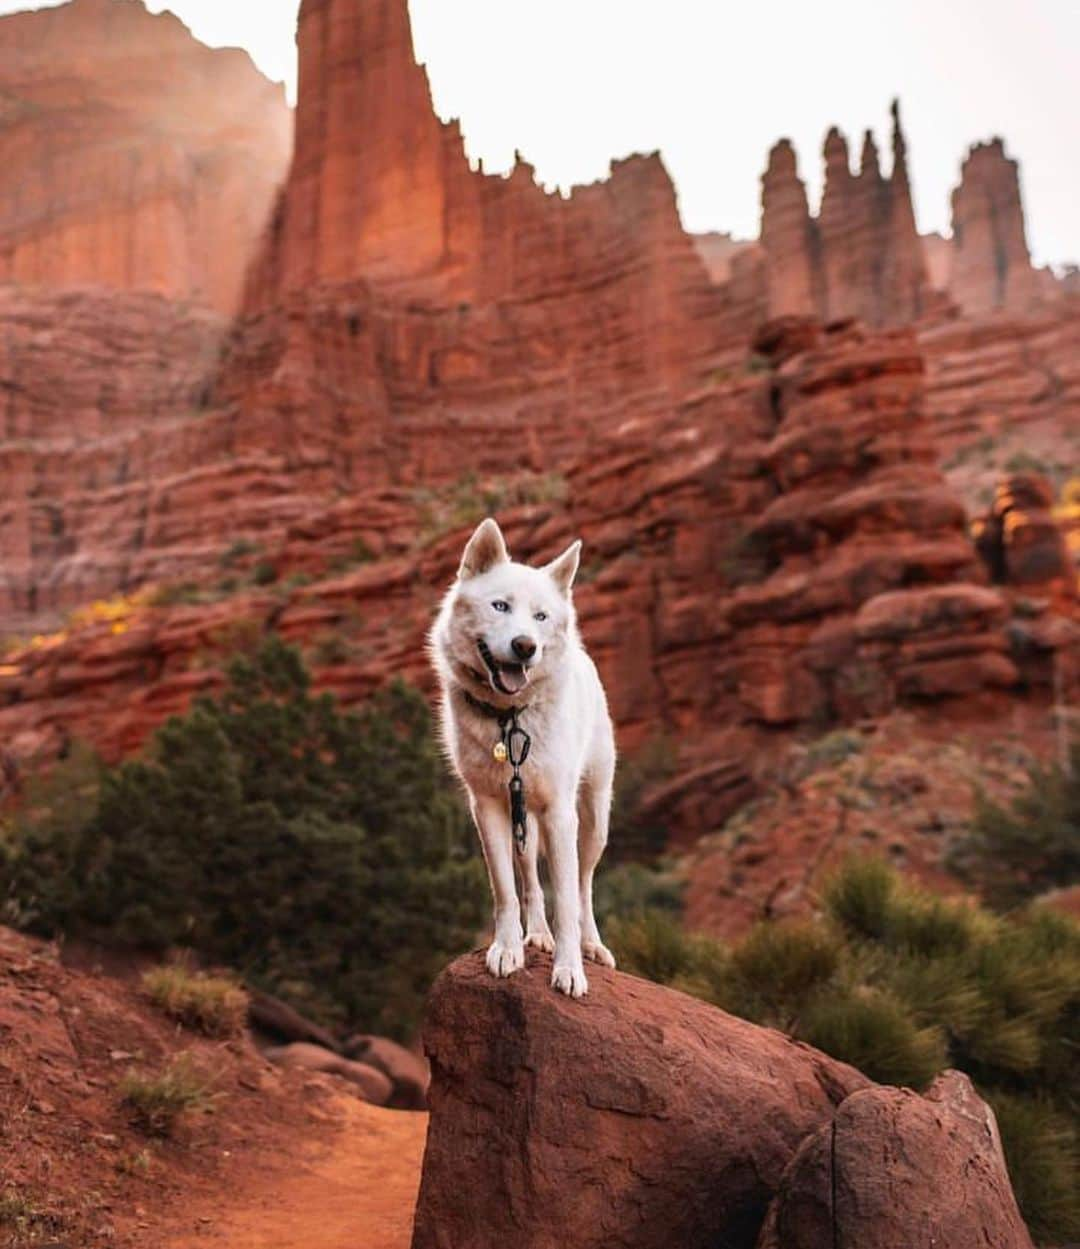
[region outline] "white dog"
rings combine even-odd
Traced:
[[[592,877],[607,840],[615,757],[613,732],[602,684],[578,634],[570,589],[579,564],[580,540],[542,569],[512,562],[498,524],[489,518],[476,529],[465,549],[456,580],[446,597],[430,634],[430,649],[442,690],[442,724],[447,753],[466,787],[485,856],[494,898],[494,939],[487,954],[487,969],[503,977],[523,967],[525,944],[554,952],[553,987],[576,998],[588,992],[582,956],[611,967],[615,960],[601,940],[593,912]],[[538,853],[544,849],[554,894],[554,939],[548,925],[538,871]],[[512,828],[512,805],[508,786],[518,770],[528,812],[521,827]],[[524,939],[514,871],[514,835],[518,840],[525,915]]]

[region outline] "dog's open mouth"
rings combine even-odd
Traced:
[[[478,651],[488,672],[492,686],[499,692],[509,696],[517,694],[528,685],[530,678],[529,668],[522,663],[497,661],[485,641],[481,638],[477,644]]]

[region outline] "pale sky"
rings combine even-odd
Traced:
[[[794,140],[813,203],[820,193],[820,147],[829,124],[841,125],[857,154],[863,128],[873,126],[884,152],[888,145],[888,104],[900,95],[921,230],[948,230],[948,196],[968,144],[1001,133],[1012,156],[1020,158],[1030,245],[1038,263],[1080,260],[1080,0],[741,0],[410,0],[418,58],[427,63],[438,113],[461,118],[468,151],[492,172],[506,170],[518,147],[546,185],[565,187],[603,177],[610,159],[659,147],[676,185],[684,224],[692,231],[722,230],[753,237],[758,229],[759,179],[770,145],[785,134]],[[294,29],[298,0],[148,0],[152,12],[170,8],[206,43],[244,45],[264,72],[295,90]],[[0,13],[44,5],[28,0],[0,0]]]

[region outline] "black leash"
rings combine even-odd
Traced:
[[[500,729],[500,738],[492,748],[492,755],[496,762],[510,762],[512,775],[508,785],[512,833],[518,853],[523,853],[526,845],[527,830],[526,826],[527,808],[524,784],[520,771],[529,754],[531,746],[531,736],[518,723],[519,712],[525,709],[514,706],[502,709],[476,698],[467,690],[462,690],[467,703],[480,713],[496,720]]]

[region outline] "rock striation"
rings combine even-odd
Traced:
[[[217,543],[196,514],[179,523],[170,477],[211,454],[218,426],[206,408],[228,322],[211,309],[179,303],[151,294],[74,289],[50,291],[0,285],[0,388],[5,396],[0,436],[0,612],[6,633],[31,632],[70,609],[155,577],[154,565],[168,545],[170,566],[178,567],[176,544],[183,530],[204,533],[194,548]]]
[[[819,215],[812,218],[791,143],[785,138],[772,149],[762,183],[761,245],[764,255],[765,304],[768,316],[815,315],[827,321],[855,317],[872,326],[914,321],[926,312],[932,303],[924,249],[916,228],[898,103],[893,101],[892,168],[888,178],[882,174],[873,135],[866,132],[858,173],[852,173],[847,141],[835,127],[829,131],[824,144],[825,184]]]
[[[1006,155],[1002,138],[997,137],[987,143],[972,145],[962,166],[960,183],[952,193],[952,230],[951,263],[947,288],[950,296],[966,313],[977,316],[1000,311],[1019,313],[1030,312],[1040,299],[1040,276],[1032,266],[1027,244],[1017,162]]]
[[[47,287],[88,286],[147,291],[202,302],[224,312],[235,311],[245,272],[289,159],[291,118],[282,88],[267,81],[239,49],[212,50],[197,42],[174,14],[150,15],[139,0],[73,0],[61,8],[18,14],[0,19],[0,281]]]

